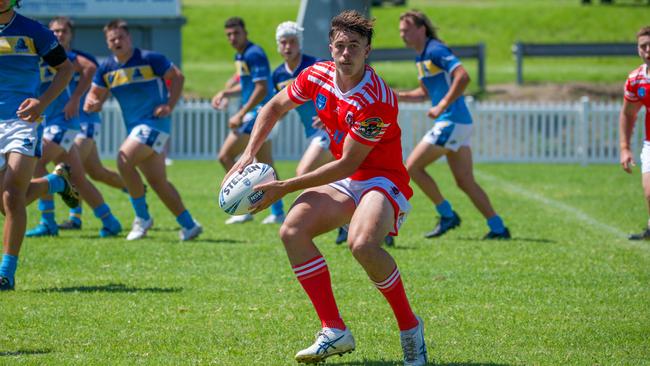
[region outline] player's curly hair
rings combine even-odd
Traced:
[[[429,18],[422,12],[416,9],[412,9],[400,15],[400,21],[407,19],[411,21],[415,26],[420,27],[424,26],[426,30],[426,37],[441,41],[437,35],[437,28],[435,28]]]
[[[367,18],[355,10],[347,10],[334,17],[331,21],[331,27],[329,33],[329,37],[330,41],[333,40],[335,34],[339,32],[355,32],[368,40],[368,44],[370,46],[374,32],[373,28],[374,22],[374,18],[370,19]]]
[[[642,36],[650,36],[650,25],[649,25],[641,28],[637,33],[637,39],[641,37]]]

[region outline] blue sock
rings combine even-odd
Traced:
[[[69,210],[69,219],[77,224],[81,224],[82,211],[83,211],[81,203],[78,206]]]
[[[487,220],[487,223],[491,231],[498,234],[502,233],[505,231],[505,227],[501,218],[497,215],[495,215]]]
[[[49,174],[45,176],[49,184],[48,187],[48,194],[52,194],[56,193],[61,192],[64,190],[65,186],[65,182],[63,178],[55,174]]]
[[[14,284],[14,279],[18,260],[18,256],[15,256],[5,253],[2,258],[2,262],[0,265],[0,276],[7,278],[12,285]]]
[[[109,228],[113,228],[116,220],[113,216],[108,205],[104,203],[99,206],[93,210],[95,217],[99,218],[103,222],[104,227]]]
[[[55,205],[53,200],[49,200],[39,199],[38,208],[41,212],[41,222],[45,224],[51,228],[55,228],[57,225],[55,219]]]
[[[446,200],[442,200],[444,201],[438,205],[436,205],[436,209],[437,211],[442,217],[449,218],[453,216],[453,212],[451,204]]]
[[[279,216],[284,215],[283,204],[282,200],[279,200],[277,201],[271,205],[271,213],[276,216]]]
[[[184,228],[189,230],[196,226],[196,224],[188,210],[184,210],[181,214],[177,216],[176,220],[180,226],[181,225]]]
[[[137,217],[141,218],[145,220],[149,220],[150,216],[148,211],[148,207],[146,201],[146,195],[142,195],[144,196],[137,198],[130,197],[130,200],[133,207],[135,211]]]

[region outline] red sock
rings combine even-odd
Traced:
[[[303,263],[292,267],[292,268],[298,280],[309,297],[321,321],[323,327],[345,330],[346,328],[345,324],[340,316],[332,290],[330,276],[326,262],[322,256],[318,256]]]
[[[398,271],[397,265],[388,278],[380,282],[375,282],[375,285],[384,296],[390,305],[397,320],[400,331],[408,330],[417,326],[418,322],[411,308],[404,289],[399,270]]]

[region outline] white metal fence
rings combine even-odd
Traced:
[[[621,104],[590,102],[586,97],[579,102],[567,103],[517,103],[470,102],[475,127],[472,143],[475,161],[487,162],[537,162],[592,163],[614,163],[618,161],[618,117]],[[225,111],[215,111],[207,101],[185,101],[176,107],[173,116],[170,156],[179,159],[215,159],[222,143],[229,131],[227,124],[229,113]],[[306,147],[303,128],[296,113],[292,112],[280,124],[278,134],[273,143],[274,157],[279,160],[298,160]],[[406,157],[431,125],[431,120],[426,117],[427,104],[416,104],[400,103],[399,122],[403,132],[403,148]],[[115,101],[108,101],[102,113],[103,121],[98,144],[102,157],[113,159],[126,134],[119,108]],[[643,115],[640,116],[632,143],[635,153],[639,152],[643,137]]]

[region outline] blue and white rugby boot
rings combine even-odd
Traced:
[[[147,232],[153,225],[153,218],[150,218],[147,220],[136,216],[133,222],[131,231],[128,234],[126,238],[128,241],[137,240],[141,239],[145,237]]]
[[[461,219],[457,213],[453,210],[453,216],[447,218],[441,216],[438,223],[435,228],[431,231],[425,234],[425,238],[431,238],[440,237],[448,231],[460,226],[461,222]]]
[[[316,342],[307,348],[298,352],[295,356],[296,361],[302,363],[318,363],[322,362],[327,358],[334,355],[341,355],[354,351],[355,347],[355,341],[349,329],[343,330],[332,328],[322,328],[316,335]]]
[[[53,227],[44,222],[40,222],[37,226],[25,232],[25,237],[37,237],[54,236],[58,236],[58,228],[55,224]]]
[[[414,328],[400,332],[400,341],[402,346],[404,357],[404,366],[423,366],[427,364],[427,350],[424,335],[424,327],[423,320],[417,315],[418,325]]]
[[[195,226],[190,229],[182,228],[179,232],[179,239],[182,241],[188,241],[193,239],[199,236],[203,231],[203,229],[201,225],[195,220],[195,222],[194,220]]]

